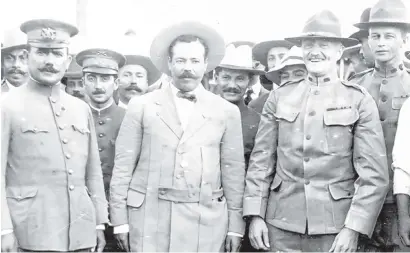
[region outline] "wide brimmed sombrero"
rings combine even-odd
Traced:
[[[290,49],[293,45],[293,44],[285,40],[272,40],[268,41],[264,41],[259,43],[254,46],[252,51],[254,59],[258,61],[266,67],[267,67],[267,55],[269,51],[273,48],[278,47],[284,47]]]
[[[373,26],[385,26],[387,25],[397,27],[402,27],[406,29],[406,30],[410,30],[410,24],[408,18],[407,10],[405,4],[400,0],[381,0],[370,10],[369,19],[367,22],[361,22],[353,25],[361,29],[368,29]]]
[[[249,72],[256,75],[261,75],[265,73],[263,70],[254,69],[253,66],[252,53],[252,49],[251,45],[247,44],[240,44],[236,43],[237,47],[233,42],[226,47],[225,56],[219,66],[219,67],[224,68],[236,70],[241,70]]]
[[[301,35],[296,37],[284,38],[288,41],[293,43],[298,46],[301,46],[302,40],[307,39],[324,39],[334,41],[339,41],[346,47],[350,47],[355,45],[359,43],[356,39],[350,38],[345,38],[341,36],[341,25],[339,20],[331,11],[325,10],[315,15],[308,20],[305,25]]]
[[[150,52],[151,60],[158,70],[168,75],[171,75],[168,65],[168,61],[169,57],[168,52],[169,47],[176,38],[182,35],[191,35],[196,36],[205,41],[209,50],[208,53],[208,63],[206,72],[212,71],[214,69],[219,65],[225,54],[225,43],[223,37],[214,29],[201,23],[193,21],[185,21],[171,26],[164,29],[155,37],[151,45]]]
[[[275,83],[280,84],[280,71],[289,66],[294,66],[298,65],[305,66],[303,59],[301,47],[293,46],[284,57],[283,57],[278,66],[275,67],[268,71],[265,75],[269,80]]]
[[[125,55],[126,60],[126,64],[123,66],[130,65],[139,65],[145,68],[147,72],[148,80],[148,84],[151,85],[157,81],[161,76],[162,74],[154,65],[149,57],[140,55]]]

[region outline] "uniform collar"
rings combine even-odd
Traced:
[[[99,115],[103,114],[108,113],[114,108],[114,101],[110,101],[112,102],[105,107],[103,108],[97,108],[91,105],[91,103],[89,103],[89,105],[93,113],[95,113]]]
[[[337,75],[327,75],[320,77],[316,77],[309,74],[308,75],[306,78],[307,82],[311,85],[316,86],[324,86],[329,85],[336,82],[338,79]]]
[[[395,76],[401,73],[405,68],[403,63],[399,63],[388,67],[383,68],[379,66],[376,65],[375,67],[376,73],[384,77]]]
[[[49,97],[49,98],[52,102],[56,102],[60,99],[61,89],[60,82],[57,83],[51,86],[46,85],[42,84],[35,80],[30,76],[29,80],[27,84],[28,89],[41,95]]]

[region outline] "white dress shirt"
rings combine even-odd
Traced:
[[[393,194],[405,194],[410,196],[410,156],[408,151],[410,148],[410,100],[408,99],[403,105],[400,111],[397,130],[393,149],[392,153],[394,174],[393,183]]]
[[[171,83],[167,85],[170,85],[174,100],[178,116],[180,120],[183,130],[185,130],[189,122],[189,119],[194,111],[195,105],[195,103],[187,99],[178,97],[177,94],[179,90]],[[115,234],[124,233],[128,233],[129,231],[129,227],[128,223],[123,225],[115,226],[113,232]],[[188,93],[192,94],[197,95],[200,90],[204,89],[203,85],[198,85],[197,88],[190,92]],[[239,236],[237,237],[242,237],[243,235],[232,232],[228,232],[228,235]]]

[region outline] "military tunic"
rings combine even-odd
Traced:
[[[56,251],[69,251],[94,247],[96,243],[96,225],[108,222],[107,202],[104,196],[103,182],[100,161],[92,116],[87,104],[61,91],[60,86],[56,85],[49,87],[30,80],[28,84],[10,92],[2,103],[2,146],[1,151],[2,165],[2,229],[13,229],[21,248],[29,250],[43,251],[47,250]]]
[[[114,103],[107,108],[102,110],[98,110],[91,107],[93,118],[95,123],[96,135],[97,133],[98,147],[100,156],[104,182],[104,186],[106,194],[107,200],[109,196],[109,185],[111,180],[113,167],[114,167],[115,147],[115,143],[123,118],[125,114],[125,110],[117,105],[118,104]]]
[[[254,146],[255,141],[255,137],[258,129],[258,125],[260,120],[260,115],[256,112],[249,108],[243,103],[240,103],[239,106],[238,105],[241,114],[242,130],[244,150],[245,162],[246,169],[247,169],[249,161],[250,156]]]
[[[284,230],[302,234],[314,235],[335,234],[346,226],[366,235],[371,235],[386,194],[388,185],[388,175],[382,131],[376,106],[370,95],[360,86],[328,77],[316,79],[310,77],[305,80],[285,85],[272,92],[264,107],[247,173],[244,200],[244,216],[255,215],[265,218],[270,225]]]

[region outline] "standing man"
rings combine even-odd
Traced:
[[[341,29],[339,21],[335,15],[329,11],[322,11],[308,20],[301,36],[287,39],[302,47],[303,57],[308,73],[307,78],[302,81],[285,84],[273,91],[264,106],[258,131],[247,174],[244,201],[244,216],[251,219],[250,230],[250,241],[255,248],[276,251],[300,251],[339,252],[356,250],[359,234],[371,236],[388,188],[388,177],[385,147],[377,108],[371,96],[361,87],[353,83],[341,81],[338,77],[337,61],[341,56],[343,46],[352,46],[356,40],[341,37]]]
[[[403,55],[402,51],[406,41],[406,34],[410,28],[406,14],[406,9],[404,3],[399,0],[381,0],[371,9],[370,14],[369,22],[360,23],[355,25],[360,28],[369,30],[369,46],[373,53],[375,60],[375,68],[357,75],[351,81],[359,84],[368,90],[376,102],[379,111],[381,124],[382,124],[387,152],[387,157],[389,168],[391,168],[392,162],[392,151],[394,143],[400,109],[404,102],[410,95],[410,75],[403,66]],[[389,169],[390,179],[390,188],[388,193],[376,227],[375,232],[371,241],[367,242],[366,250],[375,251],[392,251],[398,246],[399,242],[397,235],[397,227],[395,223],[397,219],[397,210],[392,190],[393,178],[393,170]]]
[[[105,245],[104,232],[104,224],[108,222],[107,202],[104,196],[103,182],[96,136],[91,111],[85,103],[63,92],[60,87],[60,81],[70,62],[71,58],[68,53],[69,38],[79,33],[77,28],[61,21],[45,20],[32,20],[21,24],[21,30],[28,36],[28,66],[30,78],[27,84],[17,90],[11,91],[2,102],[1,130],[2,134],[1,162],[2,178],[2,251],[17,251],[13,246],[16,241],[21,251],[87,251],[97,245],[97,251],[102,251]]]
[[[183,22],[163,29],[151,44],[151,58],[157,69],[173,77],[168,86],[132,100],[129,106],[119,133],[116,145],[116,156],[110,194],[110,209],[111,219],[122,245],[128,249],[128,237],[131,251],[210,251],[238,251],[245,226],[242,216],[242,202],[245,172],[240,112],[238,108],[220,97],[204,89],[201,83],[204,73],[209,72],[219,65],[225,53],[224,39],[212,28],[196,22]]]
[[[1,88],[2,93],[5,93],[16,87],[19,87],[26,83],[27,83],[29,75],[28,70],[27,62],[28,56],[27,46],[25,34],[18,29],[12,29],[14,30],[9,30],[5,33],[4,38],[5,40],[1,52],[1,64],[4,69],[5,79],[2,83]]]
[[[74,54],[73,58],[74,58],[71,62],[64,76],[65,80],[64,83],[66,87],[65,86],[65,91],[69,94],[82,100],[87,103],[89,103],[89,98],[86,93],[82,77],[83,73],[81,67],[77,64],[76,57]]]
[[[303,60],[303,56],[300,47],[294,46],[287,52],[285,56],[278,65],[274,68],[268,71],[265,75],[268,80],[273,80],[278,81],[279,87],[290,82],[299,82],[307,77],[307,72],[305,64]],[[248,106],[255,111],[260,115],[262,112],[264,105],[266,101],[261,99],[257,99]]]
[[[82,80],[84,84],[85,92],[90,101],[89,103],[92,113],[98,141],[98,147],[102,170],[105,190],[107,201],[109,197],[109,188],[114,165],[115,149],[115,142],[126,110],[118,106],[115,102],[113,96],[118,87],[117,81],[118,71],[125,63],[125,57],[119,53],[111,50],[93,48],[82,51],[77,55],[76,60],[79,66],[81,66],[83,75]],[[105,251],[120,251],[113,236],[113,229],[110,225],[105,232],[107,243]]]

